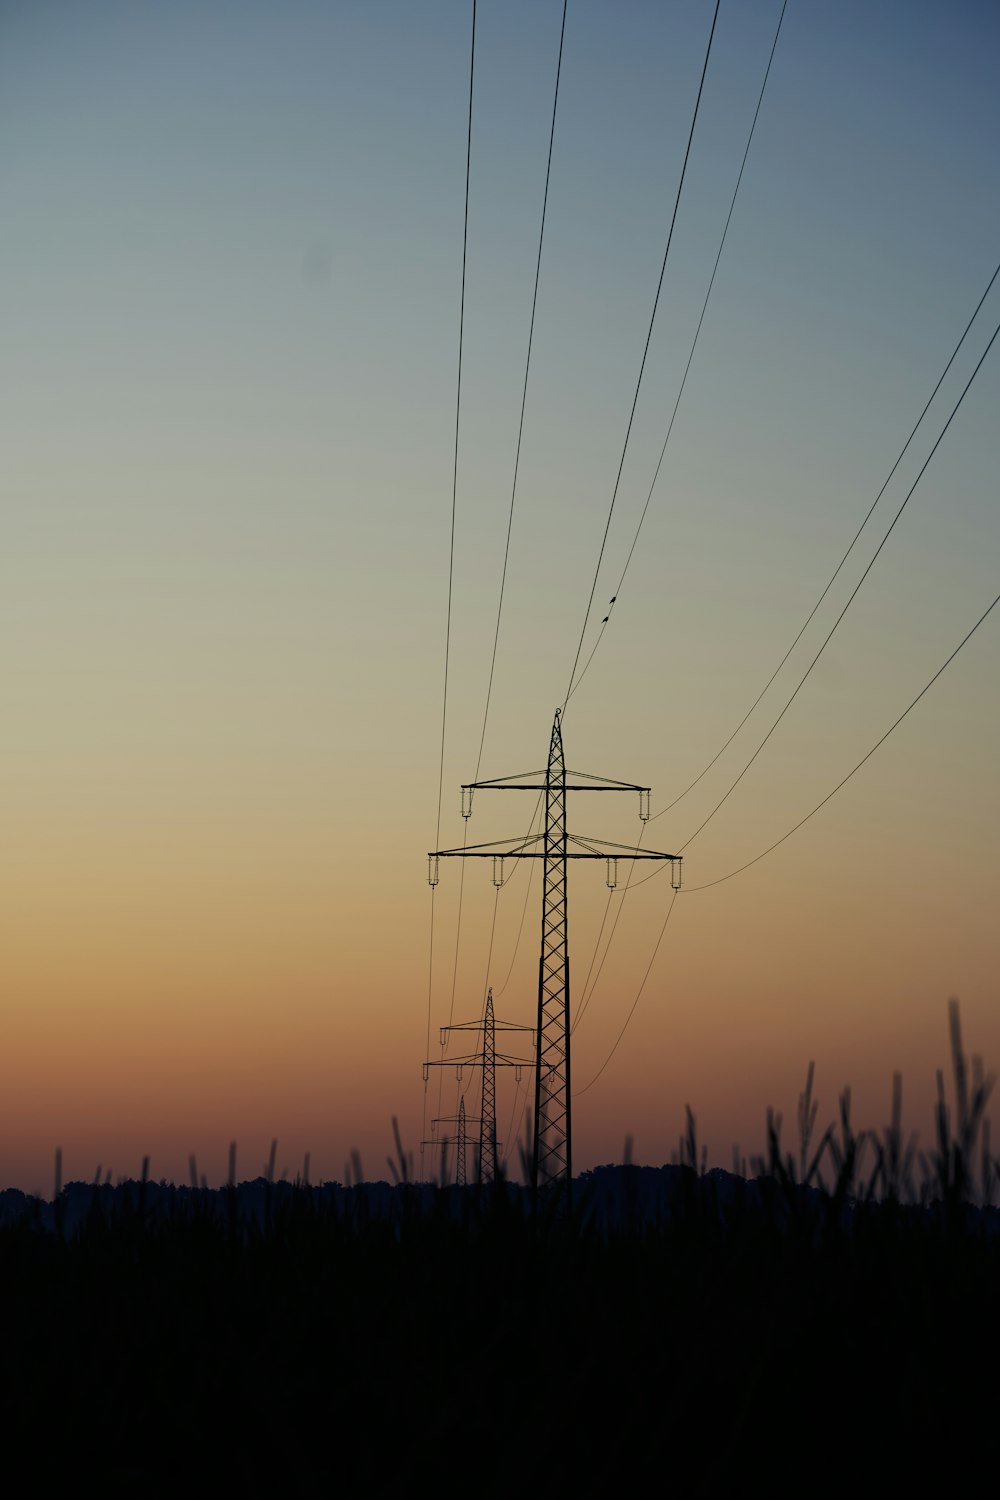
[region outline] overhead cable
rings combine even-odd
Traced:
[[[746,774],[768,742],[797,696],[864,583],[951,424],[993,344],[1000,330],[999,322],[984,351],[964,387],[935,442],[868,564],[812,660],[791,694],[756,749],[723,795],[693,833],[680,848],[679,852],[683,852],[703,830],[721,808]]]
[[[714,880],[686,889],[685,895],[711,888],[732,878],[750,868],[776,849],[802,827],[833,798],[875,753],[917,705],[976,632],[1000,601],[999,592],[984,612],[926,684],[894,722],[847,774],[820,802],[781,837],[754,858],[729,873]]]
[[[573,690],[575,677],[589,618],[615,506],[650,344],[684,182],[718,15],[720,0],[716,0],[712,23],[679,181],[665,249],[624,442],[593,581],[563,705],[564,711]]]
[[[610,1063],[622,1040],[634,1014],[645,987],[674,909],[678,892],[674,890],[648,965],[635,997],[616,1040],[602,1066],[585,1087],[574,1094],[573,1098],[579,1098],[595,1085]]]
[[[495,631],[479,749],[474,780],[479,781],[496,662],[508,564],[522,441],[535,321],[551,168],[568,0],[564,0],[550,132],[541,221],[522,396],[505,548]]]
[[[703,778],[716,763],[746,723],[773,683],[813,619],[854,548],[909,448],[914,437],[963,344],[1000,271],[999,261],[989,281],[916,422],[884,482],[834,571],[799,630],[776,667],[748,710],[724,743],[702,770],[674,799],[652,817],[653,821],[676,806]]]
[[[439,775],[434,848],[439,848],[442,810],[453,590],[460,416],[461,406],[461,389],[468,234],[468,224],[476,23],[476,0],[473,0],[469,77],[467,140],[461,283],[452,492],[442,706]],[[425,1058],[430,1056],[432,993],[433,986],[435,889],[432,885],[431,890],[426,1043]],[[427,1089],[425,1084],[421,1141],[427,1136]]]
[[[776,849],[802,827],[833,798],[875,753],[916,706],[981,626],[1000,601],[999,593],[947,658],[903,712],[847,774],[819,803],[780,838],[751,860],[725,875],[696,887],[689,887],[685,895],[709,889],[730,879],[750,868]],[[810,666],[754,755],[710,815],[680,849],[684,851],[726,799],[767,741],[815,664],[863,582],[921,478],[992,346],[1000,330],[998,324],[935,443],[861,578]],[[612,1059],[636,1010],[674,907],[677,891],[673,895],[643,979],[617,1039],[604,1063],[580,1094],[587,1092],[599,1079]],[[637,887],[661,872],[656,870],[652,875],[645,876],[623,892],[623,901],[628,889]],[[991,286],[996,276],[996,271],[987,289]]]
[[[578,690],[600,645],[623,586],[652,497],[671,436],[716,277],[741,184],[771,68],[788,0],[783,0],[782,6],[739,171],[710,279],[658,461],[624,566],[610,603],[608,614],[602,622],[590,654],[571,691],[570,696]]]

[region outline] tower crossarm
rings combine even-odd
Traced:
[[[442,1034],[455,1031],[476,1031],[481,1032],[483,1028],[483,1022],[454,1023],[440,1028]],[[507,1031],[534,1032],[534,1026],[498,1021],[494,1023],[494,1031]]]
[[[427,1061],[424,1067],[460,1067],[481,1068],[483,1064],[483,1055],[481,1051],[474,1054],[462,1056],[451,1056]],[[498,1052],[495,1057],[495,1066],[500,1066],[520,1068],[530,1068],[534,1066],[534,1058],[513,1057]],[[535,1028],[523,1028],[531,1031]]]
[[[493,858],[499,855],[505,858],[545,858],[544,835],[538,834],[525,839],[503,839],[470,846],[431,851],[429,858]],[[566,858],[587,858],[602,859],[610,856],[643,859],[679,860],[682,856],[624,844],[571,834],[567,832],[565,836],[567,845],[574,845],[572,849],[567,847]]]
[[[544,834],[537,834],[526,837],[495,840],[480,844],[429,852],[429,858],[456,857],[473,857],[490,858],[499,855],[503,857],[531,857],[532,851],[537,850],[536,858],[544,852],[538,847],[544,843]]]
[[[576,850],[567,848],[566,858],[585,858],[604,859],[609,857],[655,860],[679,860],[682,856],[635,846],[567,833],[567,844],[576,846]]]
[[[680,861],[682,856],[594,839],[585,840],[578,836],[567,834],[566,841],[575,847],[566,849],[565,859],[605,859],[609,857],[617,857],[641,860],[661,860]],[[431,852],[430,858],[463,857],[468,858],[493,858],[502,852],[496,846],[480,845],[464,849],[459,848]],[[536,849],[507,849],[501,853],[504,858],[529,859],[542,859],[546,857],[544,848]]]
[[[565,773],[567,778],[566,791],[629,792],[648,793],[652,788],[643,785],[607,778],[567,769]],[[468,793],[477,790],[527,790],[544,791],[546,787],[546,774],[543,770],[507,777],[462,784],[461,790]]]

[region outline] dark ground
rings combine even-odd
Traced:
[[[1000,1320],[1000,1210],[968,1207],[958,1181],[922,1206],[796,1186],[778,1158],[777,1171],[755,1181],[685,1168],[604,1168],[577,1181],[571,1214],[513,1187],[488,1193],[410,1185],[307,1189],[261,1181],[211,1193],[131,1183],[100,1189],[71,1184],[53,1207],[0,1194],[0,1366],[7,1422],[5,1468],[43,1495],[77,1484],[115,1495],[387,1496],[462,1488],[481,1495],[730,1494],[737,1486],[774,1494],[977,1487],[995,1468]]]

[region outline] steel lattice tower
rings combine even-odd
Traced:
[[[520,1069],[532,1066],[531,1059],[510,1056],[496,1051],[496,1035],[497,1031],[520,1032],[534,1032],[532,1027],[495,1020],[492,987],[486,997],[483,1018],[479,1021],[452,1024],[441,1028],[442,1057],[424,1063],[425,1082],[431,1067],[455,1067],[459,1083],[465,1067],[482,1068],[482,1110],[479,1118],[480,1136],[478,1179],[481,1183],[493,1183],[497,1178],[496,1093],[496,1067],[513,1067],[516,1071],[516,1079],[520,1082]],[[453,1032],[483,1032],[482,1049],[473,1054],[453,1057],[444,1056],[445,1039]],[[433,1123],[455,1123],[451,1119]]]
[[[466,1155],[467,1133],[464,1095],[460,1098],[457,1131],[456,1185],[464,1187],[467,1183],[466,1162]]]
[[[489,988],[486,1000],[483,1025],[483,1065],[479,1180],[488,1184],[496,1181],[497,1168],[496,1098],[495,1075],[496,1064],[495,1023],[492,988]]]
[[[566,774],[559,710],[555,711],[545,781],[545,819],[542,924],[538,995],[533,1178],[536,1185],[571,1180],[571,1107],[570,1074],[569,959],[567,940],[567,883]]]
[[[566,770],[559,709],[552,725],[547,770],[463,785],[463,817],[471,816],[473,793],[478,789],[539,791],[545,795],[545,833],[432,852],[429,856],[429,881],[437,885],[441,857],[494,859],[494,884],[501,886],[503,858],[532,858],[544,860],[541,943],[536,1038],[536,1079],[533,1154],[533,1185],[537,1187],[570,1186],[572,1167],[570,1041],[571,1032],[568,933],[567,861],[571,859],[607,860],[609,887],[615,887],[617,859],[671,861],[673,889],[681,888],[681,856],[574,835],[567,829],[566,800],[568,792],[637,791],[640,818],[648,821],[650,788]]]
[[[453,1146],[456,1150],[456,1169],[455,1186],[467,1186],[467,1162],[468,1128],[469,1123],[478,1123],[474,1120],[470,1121],[465,1110],[464,1096],[460,1096],[458,1115],[450,1117],[439,1117],[432,1120],[432,1132],[440,1125],[455,1125],[457,1129],[455,1135],[438,1135],[421,1142],[422,1146],[432,1145],[441,1151],[441,1182],[443,1186],[447,1180],[447,1148]]]

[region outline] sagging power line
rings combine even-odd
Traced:
[[[602,619],[596,639],[582,670],[578,673],[566,702],[577,692],[593,661],[610,621],[612,612],[622,592],[625,581],[652,498],[671,437],[716,278],[745,170],[773,61],[788,1],[783,0],[780,14],[746,144],[717,253],[659,457],[629,550],[617,584],[608,604],[608,615]]]
[[[573,691],[577,668],[593,605],[594,597],[616,503],[653,331],[685,178],[718,16],[720,0],[716,0],[714,13],[702,70],[665,248],[623,446],[587,606],[563,703],[564,710]]]
[[[779,662],[747,711],[717,752],[698,774],[672,801],[652,816],[654,821],[676,806],[704,777],[714,766],[739,733],[759,705],[809,626],[850,556],[910,447],[917,432],[963,345],[1000,271],[999,261],[975,308],[901,450],[847,548],[800,628]]]
[[[817,651],[788,699],[755,750],[721,798],[681,847],[682,852],[694,841],[726,802],[767,744],[819,660],[864,583],[941,443],[1000,331],[999,322],[932,447],[867,566]]]
[[[435,830],[435,843],[440,842],[447,716],[454,568],[462,370],[468,234],[468,222],[475,60],[476,0],[473,0],[469,74],[462,260],[453,464],[445,639],[438,789]],[[434,893],[432,889],[431,894],[429,924],[426,1052],[430,1050],[434,957]],[[426,1135],[427,1101],[425,1088],[424,1095],[422,1136]]]

